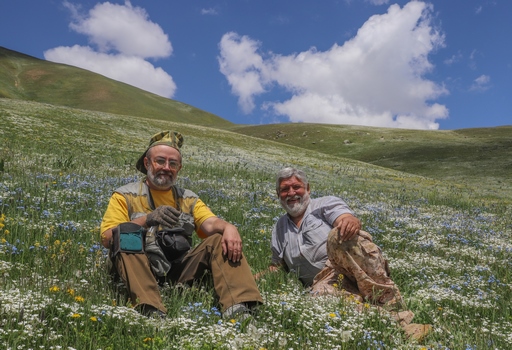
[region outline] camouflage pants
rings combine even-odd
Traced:
[[[380,248],[373,243],[371,235],[364,231],[360,231],[358,235],[348,241],[342,242],[338,241],[338,231],[334,229],[328,234],[327,245],[328,260],[325,267],[316,275],[311,289],[313,294],[317,295],[330,294],[350,296],[361,302],[365,301],[380,306],[401,306],[402,299],[398,288],[391,279],[387,262],[383,257]]]
[[[374,304],[378,309],[389,313],[403,329],[407,337],[416,341],[420,341],[432,331],[432,326],[428,325],[411,323],[414,313],[407,308],[396,285],[391,279],[387,261],[383,258],[380,248],[372,242],[371,235],[361,230],[357,236],[346,242],[339,242],[337,229],[332,229],[328,236],[327,245],[328,260],[325,267],[316,275],[311,288],[312,295],[323,295],[327,294],[344,296],[355,301],[359,304],[359,310],[363,309],[361,302],[365,301]]]

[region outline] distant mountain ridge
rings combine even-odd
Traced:
[[[43,60],[2,47],[0,47],[0,97],[6,98],[26,100],[83,109],[148,118],[223,128],[231,127],[233,123],[213,114],[178,101],[162,97],[129,85],[83,69],[63,64],[59,64]]]

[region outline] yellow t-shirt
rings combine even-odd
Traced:
[[[130,221],[131,219],[129,215],[128,205],[125,196],[115,191],[110,199],[100,227],[100,233],[117,226],[121,223]],[[208,236],[200,230],[200,228],[204,221],[211,217],[215,217],[215,216],[204,202],[203,202],[198,198],[194,198],[195,202],[192,213],[194,220],[195,230],[199,238],[203,239]],[[152,190],[151,195],[155,208],[164,205],[169,205],[177,208],[174,197],[171,190],[167,191],[160,191]],[[151,211],[148,204],[147,213]]]

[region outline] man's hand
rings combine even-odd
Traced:
[[[168,227],[173,227],[178,223],[178,219],[181,213],[181,212],[174,208],[175,207],[164,205],[166,206],[161,206],[157,208],[146,216],[146,227],[156,226],[160,225]]]
[[[343,214],[338,217],[335,222],[335,226],[338,230],[338,241],[347,241],[351,239],[358,234],[361,228],[361,223],[359,219],[354,216],[350,214]]]
[[[226,255],[228,259],[234,262],[238,262],[242,257],[242,241],[240,235],[236,226],[225,221],[217,217],[210,217],[203,222],[201,226],[201,231],[210,237],[213,234],[218,233],[222,234],[222,238],[221,243],[222,247],[223,255]]]
[[[275,272],[279,271],[279,267],[274,265],[270,265],[267,269],[259,272],[254,275],[254,279],[257,280],[258,280],[268,273],[271,272]]]
[[[222,238],[222,243],[223,254],[227,255],[228,259],[234,262],[240,261],[242,254],[242,241],[239,233],[236,227],[231,224],[227,224],[223,231]]]

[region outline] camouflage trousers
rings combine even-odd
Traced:
[[[327,245],[328,260],[325,266],[315,277],[311,289],[312,295],[341,295],[352,298],[358,302],[366,302],[383,307],[387,310],[394,311],[406,310],[399,289],[391,279],[388,265],[382,254],[381,249],[373,242],[370,234],[361,230],[358,235],[347,241],[343,242],[338,240],[338,231],[334,229],[328,234]],[[406,323],[411,321],[406,319]]]
[[[327,243],[328,258],[326,265],[315,277],[311,289],[312,295],[339,295],[355,301],[359,306],[359,310],[363,309],[363,302],[368,302],[374,305],[379,309],[389,313],[392,318],[396,320],[403,329],[408,338],[418,342],[423,340],[432,330],[432,325],[411,323],[415,313],[407,309],[398,288],[392,280],[387,262],[383,257],[380,248],[373,243],[371,235],[364,231],[360,231],[357,236],[346,242],[339,241],[337,229],[332,229],[328,236]]]

